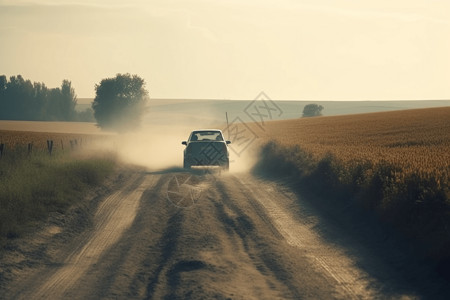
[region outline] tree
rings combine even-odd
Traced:
[[[320,116],[323,114],[321,113],[324,108],[323,106],[316,104],[309,104],[305,106],[303,110],[303,117],[309,117]]]
[[[0,78],[0,95],[2,95],[2,93],[6,90],[8,81],[5,75],[1,75]]]
[[[7,109],[8,105],[7,101],[8,101],[6,96],[7,91],[7,87],[8,81],[5,75],[1,75],[0,78],[0,119],[4,119],[7,114]]]
[[[60,107],[60,111],[62,119],[66,120],[71,121],[75,120],[76,111],[75,109],[77,102],[77,98],[74,89],[71,84],[71,82],[67,80],[63,80],[61,87]]]
[[[148,99],[148,92],[145,88],[145,81],[137,75],[132,75],[128,74],[117,74],[116,77],[104,79],[99,84],[95,86],[96,92],[96,96],[92,105],[95,118],[99,127],[103,129],[122,132],[131,130],[137,128],[140,124],[143,112]]]
[[[46,112],[46,118],[50,120],[59,120],[72,121],[76,120],[76,115],[77,113],[75,109],[77,102],[75,91],[72,87],[71,82],[67,80],[63,80],[60,88],[53,88],[48,91],[46,106],[45,110]]]
[[[34,112],[36,108],[33,103],[34,95],[34,91],[33,86],[30,80],[26,80],[20,75],[16,76],[11,76],[10,81],[6,84],[5,97],[5,112],[10,120],[35,120]]]
[[[82,111],[78,112],[76,121],[83,122],[95,122],[94,112],[92,108],[90,107]]]
[[[33,83],[29,80],[25,80],[21,75],[11,76],[9,82],[5,75],[0,75],[0,119],[11,120],[64,121],[73,121],[78,117],[75,108],[77,102],[75,92],[72,87],[71,82],[67,80],[63,80],[61,88],[49,89],[42,83],[35,82]]]

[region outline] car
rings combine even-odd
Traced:
[[[225,140],[221,130],[215,129],[202,129],[198,130],[195,130],[191,132],[187,141],[183,141],[182,144],[186,146],[184,150],[183,161],[183,167],[186,169],[190,169],[194,166],[218,166],[226,170],[229,170],[229,153],[228,146],[231,142]]]

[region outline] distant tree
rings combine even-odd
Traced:
[[[38,120],[46,120],[47,118],[47,109],[49,90],[45,85],[46,84],[42,83],[35,82],[34,85],[35,101],[38,107],[38,108],[35,112],[36,115]]]
[[[72,121],[76,120],[76,113],[75,107],[77,103],[76,95],[74,90],[71,85],[71,82],[67,80],[63,80],[60,88],[55,88],[48,90],[47,94],[47,98],[45,110],[46,114],[46,119],[51,120],[57,120]]]
[[[103,129],[122,132],[131,130],[137,128],[140,124],[146,103],[148,99],[148,92],[145,88],[145,81],[137,75],[132,75],[128,74],[117,74],[116,77],[104,79],[99,84],[95,86],[96,92],[96,96],[92,105],[95,118],[99,127]]]
[[[7,82],[7,77],[5,75],[1,75],[0,78],[0,95],[2,95],[2,93],[6,90],[7,84],[8,80]]]
[[[78,112],[76,120],[80,122],[95,122],[94,112],[92,108],[90,107],[82,111]]]
[[[309,117],[320,116],[323,114],[321,113],[324,108],[323,106],[316,104],[309,104],[305,106],[303,110],[303,117]]]
[[[63,80],[61,87],[60,108],[60,112],[62,119],[66,120],[71,121],[75,119],[76,112],[75,108],[77,103],[77,100],[75,92],[72,86],[70,81],[66,80]]]
[[[9,82],[4,74],[0,78],[0,119],[11,120],[68,121],[72,121],[77,119],[77,114],[75,107],[77,102],[75,92],[71,85],[71,81],[65,80],[62,83],[61,88],[49,89],[42,83],[33,83],[29,80],[25,80],[21,75],[11,76]]]
[[[34,113],[36,108],[34,101],[34,91],[33,86],[30,80],[26,80],[20,75],[16,76],[11,76],[9,81],[6,86],[5,97],[5,111],[8,115],[8,119],[15,120],[35,120],[36,115]]]
[[[59,120],[62,114],[61,115],[61,110],[59,100],[61,96],[61,92],[60,88],[53,88],[48,91],[47,99],[45,109],[45,118],[48,120],[55,121]]]
[[[4,117],[6,114],[7,101],[6,94],[7,85],[8,81],[6,76],[5,75],[1,75],[0,78],[0,119],[4,119]]]

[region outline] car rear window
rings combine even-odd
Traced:
[[[192,133],[190,141],[224,141],[223,137],[221,133],[222,132],[214,131],[196,131]]]

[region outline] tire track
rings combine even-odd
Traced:
[[[243,198],[240,193],[229,189],[229,176],[195,175],[195,173],[187,174],[182,173],[177,175],[182,181],[184,176],[195,176],[199,186],[207,187],[202,197],[195,202],[195,206],[191,206],[187,209],[173,204],[173,210],[169,213],[165,229],[159,243],[160,253],[154,261],[153,272],[148,285],[146,299],[182,299],[186,298],[201,299],[275,299],[298,298],[293,290],[274,275],[280,275],[284,270],[282,264],[270,255],[271,249],[265,241],[265,233],[271,231],[265,226],[259,229],[254,221],[255,214],[251,211],[247,212],[247,205],[241,205],[248,200]],[[281,277],[289,277],[289,273],[284,273]],[[160,195],[165,191],[159,191]]]
[[[183,213],[176,213],[168,219],[166,228],[160,240],[161,248],[161,256],[159,260],[158,265],[155,270],[151,279],[147,286],[147,294],[145,299],[153,299],[156,291],[159,285],[161,285],[161,278],[167,268],[169,262],[172,258],[177,249],[177,246],[181,231],[181,225],[183,221]],[[173,289],[174,287],[173,282],[171,285]]]
[[[239,181],[234,177],[229,177],[224,180],[218,181],[216,187],[221,196],[221,202],[215,205],[218,211],[218,214],[233,231],[238,235],[246,253],[251,259],[255,267],[260,273],[262,277],[266,277],[268,284],[283,294],[283,298],[288,298],[297,299],[302,298],[298,287],[295,286],[292,273],[283,266],[283,262],[279,259],[279,255],[276,254],[279,250],[273,247],[269,241],[278,240],[282,237],[276,228],[268,220],[268,216],[259,208],[255,207],[253,198],[248,195],[242,187]],[[234,213],[234,217],[230,217],[225,213],[224,206]]]
[[[315,267],[321,269],[327,274],[331,284],[335,287],[336,293],[335,298],[350,299],[370,299],[382,297],[379,293],[379,290],[373,287],[379,287],[384,284],[378,282],[362,269],[358,267],[356,263],[347,252],[336,245],[324,242],[317,233],[315,229],[319,222],[313,217],[316,213],[311,213],[309,207],[302,207],[304,214],[303,219],[293,218],[280,203],[292,202],[292,199],[286,199],[287,196],[282,193],[278,193],[267,183],[267,188],[262,188],[264,184],[249,176],[236,176],[240,184],[252,194],[254,199],[259,203],[270,216],[274,225],[289,244],[303,251],[303,256],[308,258]],[[402,294],[395,297],[410,298],[416,298],[412,295]]]
[[[126,229],[130,227],[136,215],[140,200],[140,198],[144,191],[154,185],[156,180],[156,176],[143,176],[137,173],[127,186],[106,198],[98,208],[94,217],[95,229],[92,234],[87,237],[84,243],[68,257],[62,267],[58,268],[41,286],[38,290],[34,292],[27,293],[20,299],[28,299],[31,297],[35,299],[60,299],[64,298],[64,293],[74,285],[86,272],[89,268],[97,262],[105,251],[117,242]]]
[[[276,227],[289,244],[303,250],[307,250],[306,256],[310,258],[314,263],[322,268],[335,282],[335,286],[339,295],[346,299],[350,299],[373,298],[375,295],[374,291],[370,291],[369,287],[370,283],[366,281],[367,275],[354,267],[354,263],[341,253],[335,249],[321,242],[317,235],[311,229],[311,224],[301,224],[287,214],[273,199],[280,198],[279,194],[274,195],[271,189],[261,189],[261,184],[257,184],[247,179],[239,178],[240,183],[247,188],[254,197],[265,209],[271,217]]]

